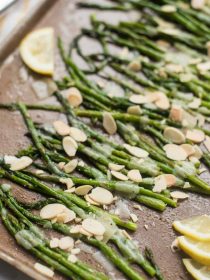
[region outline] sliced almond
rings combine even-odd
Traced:
[[[170,116],[169,114],[170,119],[174,121],[181,122],[183,117],[183,110],[180,106],[174,105],[173,105],[170,111]]]
[[[82,225],[83,228],[88,232],[94,235],[103,235],[105,232],[105,227],[100,222],[96,220],[91,218],[86,218],[88,219],[83,220]]]
[[[113,163],[109,163],[108,167],[110,168],[108,169],[115,171],[119,171],[121,170],[126,166],[122,165],[121,165]]]
[[[194,154],[195,152],[194,146],[193,146],[189,144],[182,144],[181,146],[185,151],[186,152],[188,157]]]
[[[68,136],[67,136],[63,138],[62,142],[63,148],[67,155],[71,157],[74,156],[75,156],[76,152],[77,152],[78,146],[76,142],[72,137]]]
[[[69,133],[72,138],[76,141],[79,142],[85,142],[87,139],[87,137],[85,133],[81,130],[75,127],[70,127],[70,131]]]
[[[164,175],[160,175],[160,176],[155,177],[154,182],[155,180],[155,184],[153,188],[153,191],[156,192],[160,193],[161,192],[167,188],[167,184],[166,179]]]
[[[197,118],[194,116],[185,111],[183,111],[182,126],[185,127],[192,128],[196,126],[197,124]]]
[[[168,187],[174,186],[176,183],[176,177],[172,174],[163,174],[163,175],[165,178],[167,186]]]
[[[26,156],[22,156],[21,158],[15,158],[17,159],[13,161],[10,165],[10,170],[15,171],[22,170],[31,165],[33,161],[30,157]]]
[[[73,249],[74,245],[74,241],[73,238],[69,237],[70,236],[66,236],[62,238],[59,240],[59,248],[63,250],[68,250],[68,251]]]
[[[66,207],[65,206],[64,212],[65,214],[64,223],[68,223],[72,221],[76,218],[76,216],[75,212],[71,210]]]
[[[188,189],[192,187],[191,186],[189,182],[185,182],[183,187],[184,189]]]
[[[71,254],[76,255],[80,253],[81,249],[79,248],[74,248],[71,250]]]
[[[52,238],[50,241],[50,248],[57,248],[59,245],[59,239],[57,238]]]
[[[64,184],[66,184],[67,188],[68,189],[72,188],[74,184],[71,178],[60,178],[59,181]]]
[[[166,65],[166,70],[173,73],[179,73],[183,72],[183,66],[180,64],[173,64],[171,63]]]
[[[47,267],[48,266],[43,265],[40,263],[36,262],[34,265],[35,270],[42,274],[43,275],[47,277],[52,278],[54,275],[54,271]]]
[[[55,130],[59,135],[64,136],[69,135],[70,131],[70,126],[63,122],[58,120],[59,121],[54,121],[53,124],[53,126]]]
[[[111,135],[115,134],[117,130],[117,126],[115,120],[111,114],[112,113],[107,112],[104,112],[103,115],[103,126],[107,133]]]
[[[81,226],[80,229],[80,233],[88,237],[92,237],[94,235],[86,230]]]
[[[81,225],[74,225],[76,226],[72,226],[70,229],[70,233],[75,234],[79,233],[81,228]]]
[[[73,87],[71,88],[70,88],[67,95],[67,99],[71,106],[73,107],[77,107],[83,102],[83,98],[80,92],[77,88]]]
[[[127,110],[127,113],[134,115],[141,115],[142,113],[141,107],[138,105],[132,105],[134,106],[129,106]]]
[[[176,6],[170,5],[165,5],[161,6],[161,11],[165,12],[166,13],[172,13],[177,11],[177,10]]]
[[[58,165],[59,169],[63,170],[64,167],[66,163],[64,162],[59,162]]]
[[[198,109],[200,107],[201,103],[201,99],[199,98],[194,98],[193,101],[188,104],[188,107],[192,109]]]
[[[193,79],[193,75],[190,73],[181,73],[179,76],[179,78],[180,82],[185,83],[189,82]]]
[[[68,261],[72,263],[76,263],[78,260],[77,258],[74,254],[70,254],[68,257]]]
[[[140,148],[135,146],[132,146],[128,144],[123,144],[123,147],[132,155],[139,158],[143,158],[148,157],[149,153],[143,149]]]
[[[158,97],[158,99],[155,103],[155,105],[159,108],[163,110],[165,110],[169,109],[170,105],[169,99],[168,98],[164,93],[160,92],[158,94],[159,99]]]
[[[52,203],[54,204],[49,204],[43,207],[40,212],[40,217],[44,219],[52,219],[57,216],[57,215],[62,213],[66,207],[62,204],[58,203]]]
[[[88,194],[87,193],[84,197],[86,201],[90,204],[94,205],[99,206],[100,204],[93,200],[92,200]]]
[[[195,157],[198,159],[200,159],[203,155],[203,153],[199,146],[195,145],[193,147],[195,151],[193,155]]]
[[[187,130],[186,134],[186,138],[194,142],[195,143],[202,143],[200,142],[204,141],[205,137],[205,135],[203,131],[195,129],[191,130]]]
[[[210,70],[210,61],[206,61],[208,62],[205,62],[197,64],[197,69],[201,72],[205,72]]]
[[[181,144],[185,142],[185,137],[183,133],[178,129],[173,127],[166,127],[163,134],[165,138],[176,144]]]
[[[74,193],[76,189],[75,187],[72,187],[66,190],[64,190],[64,192],[69,193]]]
[[[127,181],[128,179],[128,177],[122,173],[120,172],[111,170],[111,172],[112,176],[113,176],[118,179],[123,181]]]
[[[134,94],[129,97],[129,101],[135,104],[144,104],[149,103],[149,101],[147,97],[142,95],[136,94]]]
[[[127,175],[129,179],[133,181],[138,183],[142,181],[142,177],[139,170],[135,169],[128,171]]]
[[[138,218],[136,214],[132,213],[131,212],[130,216],[133,222],[136,223],[138,220]]]
[[[78,160],[76,159],[74,159],[70,161],[63,167],[65,168],[63,168],[65,172],[69,174],[69,173],[73,172],[76,168],[78,164]]]
[[[77,187],[75,191],[76,194],[82,196],[87,195],[85,194],[89,194],[88,193],[93,187],[90,185],[83,185],[78,187]]]
[[[164,146],[164,149],[166,153],[166,155],[169,159],[182,161],[187,159],[187,154],[183,148],[182,147],[175,144],[168,144]]]
[[[193,156],[190,156],[189,159],[189,161],[196,165],[196,164],[200,164],[200,161],[198,160],[199,159]]]
[[[93,189],[89,195],[90,198],[98,203],[102,205],[108,205],[112,203],[113,201],[113,196],[111,192],[105,189],[100,187],[97,187]]]
[[[189,197],[189,195],[183,192],[179,191],[174,191],[170,193],[171,197],[175,199],[185,199]]]
[[[141,62],[137,60],[134,60],[130,62],[128,66],[129,69],[135,72],[137,72],[141,70]]]
[[[206,1],[207,0],[191,0],[191,6],[195,9],[200,10],[204,8]]]
[[[206,148],[208,151],[209,153],[210,151],[210,137],[208,136],[206,136],[206,138],[204,142],[204,144]]]

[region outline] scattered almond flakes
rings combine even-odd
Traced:
[[[59,135],[64,136],[69,135],[70,131],[70,126],[63,122],[63,121],[58,120],[53,122],[53,126],[55,130]]]
[[[133,208],[137,209],[141,211],[143,211],[143,209],[140,205],[136,204],[135,205],[134,203]]]
[[[10,164],[10,170],[15,171],[21,170],[24,169],[32,164],[33,160],[29,157],[27,156],[23,156],[19,158],[18,158],[14,156],[10,156],[6,155],[5,154],[4,159],[5,164]]]
[[[128,233],[126,230],[121,230],[122,234],[127,238],[130,240],[132,240],[132,238]]]
[[[76,189],[77,188],[73,187],[71,188],[66,190],[63,192],[70,193],[74,193]]]
[[[52,238],[50,241],[50,248],[57,248],[59,245],[59,239],[57,238]]]
[[[58,165],[59,169],[63,170],[64,167],[66,163],[64,162],[59,162]]]
[[[138,219],[137,215],[133,214],[135,213],[131,213],[130,216],[133,222],[135,223],[139,220]]]
[[[77,88],[73,87],[71,88],[70,88],[67,95],[67,99],[71,106],[73,107],[77,107],[83,102],[83,98],[80,92]]]
[[[62,142],[63,148],[67,155],[71,157],[74,156],[75,156],[76,152],[77,152],[78,146],[76,142],[72,137],[68,136],[67,136],[63,138]]]
[[[142,113],[141,107],[138,105],[132,105],[134,106],[129,106],[127,110],[127,113],[134,115],[141,115]]]
[[[142,177],[139,170],[135,169],[131,170],[129,170],[127,174],[128,178],[133,181],[138,183],[142,181]]]
[[[171,5],[167,4],[169,5],[165,5],[161,6],[161,11],[168,13],[172,13],[177,11],[177,8],[175,6]]]
[[[149,103],[149,101],[147,97],[142,95],[136,94],[134,94],[129,97],[129,101],[135,104],[144,104]]]
[[[206,148],[208,151],[209,153],[210,151],[210,137],[208,136],[206,136],[206,138],[204,142],[204,144]]]
[[[105,232],[105,227],[100,222],[96,220],[91,218],[88,218],[83,220],[82,225],[83,229],[84,229],[88,232],[94,235],[103,235]]]
[[[186,152],[188,157],[194,154],[195,152],[194,146],[193,146],[190,144],[182,144],[181,146],[185,151]]]
[[[160,175],[156,177],[155,178],[154,180],[155,184],[153,188],[153,191],[156,192],[160,193],[161,192],[167,188],[167,184],[166,179],[164,175]]]
[[[70,161],[66,164],[65,165],[63,168],[65,172],[69,174],[69,173],[73,172],[76,168],[78,164],[78,159],[74,159]]]
[[[58,214],[60,214],[64,211],[65,207],[63,204],[57,203],[52,203],[54,204],[49,204],[43,207],[40,212],[40,217],[44,219],[51,219],[55,218]]]
[[[147,224],[146,225],[145,223],[144,227],[147,231],[149,227]]]
[[[201,103],[201,99],[199,98],[194,98],[193,101],[188,104],[188,107],[192,109],[198,109],[200,107]]]
[[[121,165],[113,163],[109,163],[108,165],[109,169],[114,171],[118,171],[122,170],[125,166],[123,165]]]
[[[190,196],[189,195],[183,192],[179,191],[174,191],[170,193],[171,197],[175,199],[186,199]]]
[[[87,202],[93,205],[99,206],[100,204],[90,198],[88,194],[87,193],[84,197]]]
[[[128,179],[128,177],[122,173],[120,172],[111,170],[111,174],[116,178],[123,181],[127,181]]]
[[[107,112],[104,112],[103,115],[103,126],[107,133],[111,135],[115,134],[117,130],[117,126],[115,120],[111,114],[112,113]]]
[[[51,278],[54,276],[54,271],[50,269],[50,268],[46,266],[41,264],[41,263],[36,262],[34,265],[35,270],[39,272],[43,275],[48,277]]]
[[[158,99],[159,100],[155,101],[155,105],[159,108],[163,110],[165,110],[169,109],[170,105],[170,103],[168,98],[163,92],[159,92],[157,93],[158,95]]]
[[[72,250],[74,246],[74,242],[73,238],[69,236],[64,236],[66,237],[62,237],[59,241],[59,245],[58,245],[60,249],[70,251],[68,250]]]
[[[69,135],[70,133],[70,135],[75,141],[80,142],[85,142],[87,139],[87,137],[85,133],[81,130],[75,127],[70,127]]]
[[[167,187],[171,187],[175,185],[176,183],[176,177],[172,174],[163,174],[163,176],[164,176],[166,181]]]
[[[111,192],[110,191],[100,187],[95,187],[97,188],[92,189],[91,193],[89,195],[90,198],[96,202],[102,205],[108,205],[112,203],[113,201],[113,196]]]
[[[71,250],[71,254],[75,255],[79,254],[81,250],[79,249],[81,248],[74,248]]]
[[[192,187],[191,186],[189,182],[185,182],[183,187],[184,189],[188,189]]]
[[[194,164],[200,164],[200,161],[198,160],[199,159],[194,156],[190,156],[189,159],[189,161],[193,163]]]
[[[74,254],[70,254],[68,257],[68,261],[70,261],[72,263],[76,263],[78,259]]]
[[[171,63],[166,65],[166,70],[173,73],[180,73],[184,71],[182,70],[184,70],[182,65],[180,64],[175,64]]]
[[[64,184],[66,184],[67,188],[68,189],[72,188],[74,184],[71,178],[60,178],[59,181]]]
[[[181,122],[183,117],[183,110],[180,106],[176,105],[173,105],[170,111],[170,116],[169,114],[170,119],[174,121]]]
[[[149,153],[143,149],[140,148],[135,146],[132,146],[128,144],[123,144],[123,147],[132,155],[139,158],[143,158],[148,157]]]
[[[205,5],[206,0],[191,0],[191,5],[194,9],[199,10],[203,9]]]
[[[202,157],[203,153],[199,146],[198,145],[194,145],[193,147],[195,151],[193,155],[195,157],[198,159],[200,159]]]
[[[77,187],[75,191],[76,194],[82,196],[87,195],[85,194],[89,194],[88,193],[93,187],[90,185],[82,185],[78,187]]]
[[[171,250],[174,254],[178,249],[179,251],[179,247],[178,238],[177,238],[172,242],[171,246]]]
[[[200,143],[204,141],[205,137],[205,135],[203,131],[196,129],[192,129],[194,130],[187,130],[186,134],[186,138],[194,142],[195,143]]]
[[[166,127],[164,130],[163,134],[165,138],[172,142],[176,144],[181,144],[185,142],[185,137],[183,133],[178,129],[173,127]]]
[[[137,72],[141,70],[141,62],[137,60],[134,60],[130,62],[128,66],[129,69],[135,72]]]
[[[163,147],[164,151],[165,149],[166,155],[169,159],[183,161],[187,159],[187,154],[183,148],[182,147],[175,144],[167,144]]]
[[[210,70],[210,61],[206,61],[208,62],[203,62],[196,65],[197,69],[201,72],[205,72]]]

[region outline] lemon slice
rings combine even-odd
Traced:
[[[200,241],[210,241],[210,216],[206,215],[202,215],[204,216],[197,216],[187,219],[180,221],[176,221],[173,223],[173,227],[180,233]]]
[[[198,241],[194,239],[184,236],[179,236],[178,239],[179,247],[187,254],[195,260],[202,264],[210,266],[210,242],[204,242]]]
[[[188,272],[197,280],[209,280],[210,278],[210,267],[208,266],[204,266],[200,264],[193,260],[189,259],[183,259],[183,262]]]
[[[54,71],[54,57],[53,53],[54,47],[54,32],[53,28],[48,27],[48,28],[39,29],[32,32],[25,36],[20,45],[20,53],[21,57],[27,66],[32,70],[38,73],[46,75],[52,75]]]

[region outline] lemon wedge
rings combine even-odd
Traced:
[[[183,262],[188,272],[197,280],[209,280],[210,278],[210,267],[208,266],[204,266],[200,264],[193,260],[189,259],[183,259]]]
[[[54,32],[53,28],[49,27],[45,28],[44,28],[36,30],[26,35],[20,44],[20,49],[19,47],[21,57],[27,66],[32,70],[38,73],[46,75],[53,75],[54,69]]]
[[[210,266],[210,242],[204,242],[198,241],[194,239],[184,236],[179,236],[178,239],[179,247],[187,254],[195,260],[202,264]]]
[[[180,221],[176,221],[173,223],[173,227],[180,233],[200,241],[210,241],[210,216],[206,215],[201,215],[203,216],[197,216],[187,219]]]

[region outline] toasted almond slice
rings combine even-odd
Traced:
[[[198,109],[200,107],[201,103],[201,99],[199,98],[194,98],[193,101],[188,104],[188,107],[192,109]]]
[[[141,62],[137,60],[134,60],[130,62],[128,66],[129,69],[135,72],[137,72],[141,70]]]
[[[67,223],[73,221],[76,217],[76,216],[75,212],[71,210],[66,207],[65,206],[64,212],[66,216],[65,215],[64,223]]]
[[[134,115],[141,115],[142,113],[141,107],[138,105],[132,105],[134,106],[129,106],[127,110],[127,113]]]
[[[68,261],[72,263],[76,263],[78,260],[78,259],[74,254],[70,254],[68,257]]]
[[[138,220],[138,218],[136,214],[132,213],[131,212],[130,216],[133,222],[136,223]]]
[[[186,138],[194,142],[195,143],[202,143],[200,142],[204,141],[205,137],[205,135],[203,131],[195,129],[191,130],[187,130],[186,134]]]
[[[73,87],[71,88],[70,88],[67,95],[67,99],[71,106],[73,107],[77,107],[83,102],[83,98],[80,92],[77,88]]]
[[[192,187],[191,186],[189,182],[185,182],[183,187],[184,189],[188,189]]]
[[[15,156],[5,155],[4,158],[4,163],[7,164],[11,165],[12,164],[19,159]]]
[[[210,61],[206,61],[208,62],[205,62],[197,64],[197,69],[201,72],[205,72],[210,70]]]
[[[202,151],[198,145],[194,145],[193,147],[195,151],[193,155],[195,157],[198,159],[199,159],[203,156],[203,152]]]
[[[185,199],[189,197],[189,195],[183,192],[179,191],[174,191],[170,193],[172,198],[179,199]]]
[[[139,158],[143,158],[148,157],[149,153],[143,149],[140,148],[135,146],[132,146],[128,144],[123,144],[123,147],[132,155]]]
[[[40,217],[44,219],[52,219],[57,216],[57,215],[62,213],[66,207],[62,204],[58,203],[51,203],[53,204],[49,204],[43,207],[40,212]]]
[[[188,160],[194,164],[200,164],[200,161],[198,160],[199,159],[193,156],[190,156],[189,158],[190,159]]]
[[[159,108],[163,110],[165,110],[169,109],[170,105],[169,99],[168,98],[164,93],[160,92],[158,94],[159,98],[158,99],[155,103],[155,105]]]
[[[185,151],[186,152],[188,157],[194,154],[195,152],[194,146],[193,146],[189,144],[182,144],[181,146]]]
[[[63,170],[64,167],[66,163],[64,162],[59,162],[58,165],[59,169]]]
[[[119,171],[121,170],[126,166],[122,165],[121,165],[113,163],[109,163],[108,167],[110,168],[108,169],[115,171]]]
[[[177,8],[175,6],[171,5],[164,5],[162,6],[161,7],[161,11],[168,13],[172,13],[177,11]]]
[[[81,249],[79,248],[74,248],[71,250],[71,254],[76,255],[80,253]]]
[[[70,132],[70,126],[63,122],[59,120],[58,121],[54,121],[53,124],[53,126],[55,130],[59,135],[64,136],[68,135]]]
[[[124,236],[125,237],[130,240],[132,240],[132,238],[128,233],[126,230],[121,230],[121,232]]]
[[[185,137],[183,133],[178,129],[173,127],[167,127],[164,129],[164,133],[163,133],[165,138],[171,141],[176,144],[181,144],[185,142]]]
[[[161,192],[167,188],[167,184],[166,179],[164,175],[160,175],[156,177],[155,176],[154,182],[155,180],[155,184],[153,188],[153,191],[156,192],[160,193]]]
[[[179,77],[180,82],[186,83],[187,82],[191,81],[193,77],[194,76],[190,73],[181,73]]]
[[[50,248],[57,248],[59,245],[59,239],[57,238],[52,238],[50,241]]]
[[[71,187],[70,189],[64,190],[64,192],[69,193],[74,193],[76,189],[75,187]]]
[[[72,188],[74,184],[71,178],[60,178],[59,181],[64,184],[66,184],[67,188],[68,189]]]
[[[48,266],[43,265],[40,263],[36,262],[34,265],[35,270],[42,274],[43,275],[47,277],[52,278],[54,275],[54,271],[47,267]]]
[[[88,232],[94,235],[104,235],[105,231],[105,227],[100,222],[96,220],[91,218],[86,218],[88,219],[83,220],[82,225],[83,229],[84,229]]]
[[[66,173],[70,173],[74,171],[76,168],[78,164],[78,160],[76,159],[74,159],[70,161],[63,167],[65,168],[63,168]]]
[[[70,127],[70,131],[69,133],[72,138],[76,141],[79,142],[85,142],[87,139],[87,137],[85,133],[81,130],[75,127]]]
[[[147,97],[142,95],[136,94],[134,94],[129,97],[129,101],[135,104],[144,104],[149,103],[149,101]]]
[[[59,241],[59,248],[63,250],[68,250],[68,251],[73,249],[74,245],[74,241],[72,237],[66,236],[64,237],[62,237]]]
[[[179,73],[183,72],[183,66],[180,64],[175,64],[171,63],[166,65],[166,70],[173,73]]]
[[[128,179],[128,177],[122,173],[120,172],[111,170],[111,174],[116,178],[123,181],[127,181]]]
[[[142,177],[139,170],[135,169],[128,171],[127,175],[129,179],[133,181],[138,183],[142,181]]]
[[[209,153],[210,151],[210,137],[208,136],[206,136],[206,138],[204,142],[204,144],[206,148],[208,151]]]
[[[167,186],[168,187],[174,186],[176,182],[176,177],[172,174],[163,174],[163,175],[165,178]]]
[[[167,42],[167,41],[160,39],[156,41],[157,45],[165,50],[169,48],[170,47],[170,43]]]
[[[16,171],[24,169],[32,164],[33,160],[30,157],[26,156],[22,156],[21,158],[17,158],[17,160],[15,160],[12,164],[11,162],[10,169],[10,170],[15,171]]]
[[[63,138],[62,142],[63,148],[67,155],[71,157],[74,156],[75,156],[78,146],[76,142],[72,137],[68,136],[67,136]]]
[[[95,238],[100,241],[102,241],[104,237],[102,236],[104,235],[95,235]]]
[[[78,187],[77,187],[75,191],[76,194],[82,196],[87,195],[85,194],[89,194],[88,193],[93,187],[90,185],[82,185]]]
[[[205,123],[205,119],[206,120],[204,116],[200,114],[197,114],[196,119],[197,117],[197,124],[199,127],[203,127]]]
[[[103,126],[107,133],[111,135],[115,134],[117,130],[117,126],[115,120],[111,114],[112,113],[107,112],[104,112],[103,115]]]
[[[195,9],[199,10],[203,8],[204,8],[206,0],[191,0],[191,6]]]
[[[99,206],[100,204],[90,198],[88,194],[87,193],[84,197],[87,202],[93,205]]]
[[[90,198],[98,203],[102,205],[108,205],[112,203],[113,201],[113,196],[111,192],[105,189],[100,187],[97,187],[93,189],[89,195]]]
[[[183,111],[182,125],[185,127],[192,128],[196,126],[197,124],[197,118],[191,114],[187,113],[189,112]]]
[[[93,235],[93,234],[87,231],[81,226],[80,229],[80,233],[88,237],[92,237]]]
[[[74,225],[76,226],[72,226],[70,229],[70,233],[75,234],[79,233],[81,228],[81,225]]]
[[[57,223],[63,224],[66,218],[66,213],[64,212],[61,213],[56,216],[56,218],[54,218],[54,221]]]
[[[166,155],[169,159],[182,161],[187,159],[187,154],[183,148],[182,147],[175,144],[168,144],[164,146],[164,149],[166,153]]]
[[[170,119],[174,121],[181,122],[183,117],[183,110],[180,106],[174,105],[173,105],[170,111],[170,116],[169,114]]]

